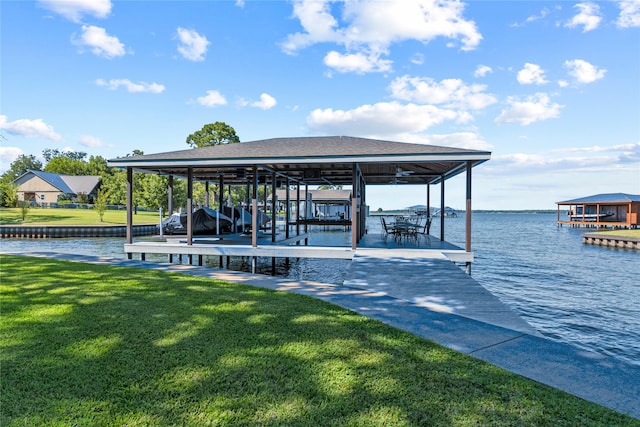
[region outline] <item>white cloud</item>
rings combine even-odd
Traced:
[[[580,84],[585,84],[592,83],[603,78],[607,70],[603,69],[599,69],[595,66],[586,61],[579,59],[574,60],[569,60],[565,61],[564,65],[568,70],[568,74],[573,77],[575,83]]]
[[[17,147],[8,147],[0,146],[0,173],[4,173],[5,171],[9,169],[10,164],[20,156],[24,154],[23,150]]]
[[[623,0],[618,3],[620,9],[620,13],[617,21],[616,22],[617,26],[621,28],[625,28],[640,27],[640,0]]]
[[[600,6],[594,3],[589,2],[587,3],[578,3],[573,7],[579,9],[580,12],[576,15],[568,22],[564,26],[572,28],[579,26],[583,26],[583,32],[591,31],[597,28],[602,20],[600,13]]]
[[[92,148],[102,147],[105,145],[99,138],[89,135],[81,135],[79,139],[79,143],[80,145]]]
[[[619,144],[611,146],[600,146],[578,147],[572,147],[556,149],[552,150],[552,153],[558,153],[562,154],[569,153],[596,153],[619,152],[619,162],[640,162],[640,142],[633,144]]]
[[[177,36],[180,43],[177,49],[180,54],[186,59],[193,61],[203,61],[207,51],[207,47],[210,43],[205,36],[199,34],[193,30],[189,30],[179,27],[177,28]]]
[[[291,54],[317,43],[331,42],[344,46],[347,51],[343,54],[332,52],[324,58],[327,66],[336,66],[342,72],[353,70],[357,72],[378,71],[391,68],[391,61],[381,61],[380,56],[388,53],[388,49],[391,44],[407,40],[416,40],[426,43],[440,37],[459,42],[462,50],[472,50],[478,45],[482,38],[473,21],[464,19],[463,14],[464,5],[460,2],[444,2],[432,0],[373,1],[365,2],[356,1],[334,2],[330,0],[297,0],[294,4],[293,16],[300,21],[304,31],[289,35],[281,45],[284,52]],[[336,4],[341,6],[340,16],[342,23],[332,15],[332,7]]]
[[[416,53],[410,60],[411,63],[418,65],[422,65],[424,62],[424,55],[421,53]]]
[[[81,48],[88,47],[93,54],[110,59],[116,57],[126,55],[124,44],[121,43],[117,37],[107,34],[105,29],[103,28],[91,25],[82,25],[82,33],[79,38],[72,37],[72,42]]]
[[[612,169],[633,171],[634,166],[637,170],[640,159],[640,143],[635,144],[622,144],[606,147],[579,147],[532,154],[528,153],[513,153],[492,156],[491,160],[483,169],[492,174],[509,175],[515,172],[522,174],[534,172],[574,172],[583,171],[591,173],[597,171],[605,171],[611,173]],[[581,152],[583,155],[574,155]]]
[[[266,110],[273,108],[277,103],[276,99],[268,94],[266,93],[262,93],[260,97],[260,101],[253,102],[251,105],[254,107]]]
[[[545,72],[539,65],[530,63],[525,63],[524,68],[518,72],[517,77],[517,81],[521,84],[531,84],[542,85],[548,83],[544,76]]]
[[[393,98],[425,104],[440,104],[450,107],[475,110],[484,108],[498,101],[493,95],[485,93],[486,85],[475,84],[467,85],[461,80],[457,79],[447,79],[437,82],[429,78],[411,77],[406,75],[395,79],[390,83],[389,87]]]
[[[341,73],[354,72],[361,74],[371,72],[386,72],[391,70],[392,61],[381,59],[379,53],[373,53],[367,54],[363,52],[360,52],[352,54],[341,54],[336,51],[331,51],[324,57],[324,62],[328,67],[332,68]]]
[[[217,91],[213,90],[208,90],[206,95],[201,97],[197,97],[197,103],[204,106],[209,107],[213,107],[219,105],[226,105],[227,101],[224,96]]]
[[[471,120],[471,116],[467,113],[439,108],[431,105],[401,104],[396,102],[378,103],[371,105],[364,105],[351,110],[315,109],[307,118],[307,125],[317,131],[329,134],[349,134],[388,135],[402,133],[423,131],[432,126],[448,120],[452,120],[460,122],[466,122]]]
[[[4,129],[11,134],[26,137],[42,137],[54,141],[58,141],[62,139],[60,135],[55,132],[53,127],[47,124],[41,119],[21,119],[10,122],[7,121],[7,115],[0,115],[0,129]]]
[[[513,124],[528,125],[538,121],[559,117],[562,106],[555,103],[551,103],[548,95],[544,93],[537,93],[539,94],[527,97],[523,102],[516,97],[509,97],[507,101],[509,107],[502,110],[499,116],[495,119],[495,123],[500,124]]]
[[[122,86],[125,87],[128,92],[133,93],[161,93],[165,90],[165,86],[160,84],[143,82],[135,83],[132,82],[128,79],[112,79],[108,81],[101,79],[96,79],[96,85],[106,87],[111,90],[115,90]]]
[[[493,72],[493,70],[490,66],[484,65],[479,65],[474,72],[474,77],[484,77],[488,74]]]
[[[89,15],[98,18],[106,18],[111,12],[112,5],[110,0],[39,0],[39,4],[44,8],[59,14],[72,21],[77,23],[80,22],[83,15]]]

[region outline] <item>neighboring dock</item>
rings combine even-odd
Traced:
[[[600,233],[585,233],[583,236],[583,243],[587,244],[618,248],[633,249],[640,250],[640,238],[616,235],[611,235]]]

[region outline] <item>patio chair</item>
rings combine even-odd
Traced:
[[[381,216],[382,231],[383,237],[386,242],[386,237],[390,234],[392,234],[396,239],[397,235],[397,229],[394,227],[387,224],[385,218]]]
[[[426,239],[430,241],[430,228],[432,220],[430,217],[426,217],[426,219],[424,225],[420,227],[418,227],[416,231],[418,235],[424,235]]]

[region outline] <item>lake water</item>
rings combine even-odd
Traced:
[[[556,226],[557,213],[480,213],[473,214],[472,247],[476,257],[472,267],[472,277],[504,302],[546,337],[611,356],[640,365],[640,252],[626,249],[615,249],[582,244],[583,229]],[[3,239],[0,243],[2,251],[47,251],[78,254],[123,257],[123,238],[99,238],[93,239],[57,239],[35,240]],[[349,267],[350,261],[301,259],[288,261],[278,260],[276,273],[297,279],[305,279],[341,284]],[[445,218],[445,240],[464,248],[465,220],[462,215],[456,218]],[[327,245],[348,241],[351,233],[337,230],[331,232],[313,233],[310,244]],[[229,268],[247,271],[251,268],[248,260],[234,259]],[[368,223],[368,233],[380,233],[380,222],[377,217],[370,217]],[[271,274],[271,260],[262,260],[258,265],[258,272]],[[439,220],[435,220],[431,229],[432,236],[440,236]],[[166,257],[147,256],[148,260],[166,261]],[[210,262],[217,266],[218,259]]]

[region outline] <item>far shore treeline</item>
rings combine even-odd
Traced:
[[[42,153],[44,164],[33,154],[23,154],[17,157],[0,177],[0,207],[16,207],[20,205],[14,180],[31,170],[76,176],[89,175],[101,177],[96,200],[87,200],[87,195],[77,195],[75,202],[82,203],[94,203],[108,205],[124,205],[126,201],[126,171],[107,166],[107,159],[101,156],[88,156],[86,152],[74,151],[65,151],[47,148]],[[133,203],[135,208],[153,210],[162,208],[165,213],[168,208],[168,177],[152,174],[134,173],[133,182]],[[190,134],[186,139],[186,144],[192,147],[198,147],[241,142],[233,128],[222,121],[204,125],[202,129]],[[173,204],[176,209],[186,206],[187,192],[186,180],[175,179],[173,189]],[[246,200],[246,187],[233,188],[231,195],[225,195],[225,200],[229,199],[234,206]],[[193,188],[194,204],[204,205],[206,195],[204,183],[195,182]],[[218,199],[219,189],[217,185],[211,185],[209,191],[212,206]],[[144,155],[142,151],[134,150],[124,156]]]

